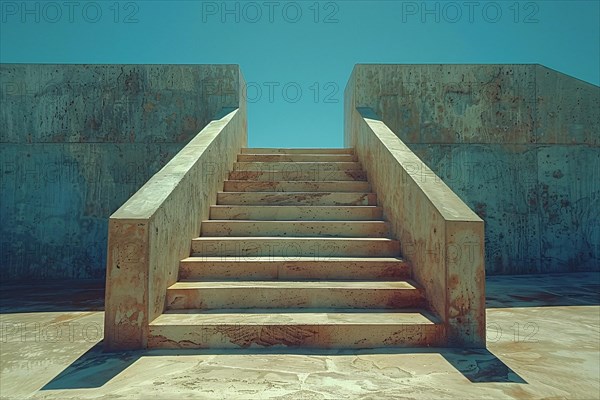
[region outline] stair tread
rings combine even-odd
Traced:
[[[268,281],[237,281],[233,280],[225,281],[195,281],[179,281],[170,286],[168,289],[176,290],[183,289],[223,289],[246,288],[266,289],[270,288],[279,289],[352,289],[385,290],[393,289],[396,290],[418,290],[418,288],[410,282],[405,280],[395,281],[344,281],[340,280],[332,281],[326,281],[322,280],[316,281],[278,281],[274,280]]]
[[[280,152],[289,152],[295,154],[354,154],[354,148],[241,148],[241,154],[283,154]]]
[[[246,207],[251,208],[255,208],[259,207],[264,208],[276,208],[283,209],[287,207],[289,209],[313,209],[317,208],[322,209],[337,209],[341,208],[362,209],[379,209],[383,207],[375,205],[311,205],[232,205],[216,204],[209,207],[220,208],[233,208],[231,207],[241,208]],[[251,193],[249,192],[224,192],[227,193]],[[280,192],[272,192],[275,193],[282,193]],[[308,193],[314,193],[313,191]],[[267,192],[261,192],[264,193],[269,193]]]
[[[309,165],[316,164],[320,165],[325,164],[335,164],[333,165],[342,164],[349,164],[360,165],[360,161],[334,161],[323,160],[319,161],[235,161],[235,164],[252,164],[256,164],[260,165],[265,164],[279,164],[302,165]]]
[[[244,241],[253,242],[270,240],[275,242],[288,241],[306,241],[311,242],[315,241],[338,242],[374,242],[397,243],[397,240],[383,237],[352,237],[338,236],[334,237],[330,236],[200,236],[193,239],[191,241],[202,242],[212,242],[216,241],[227,242],[237,242]],[[332,254],[331,257],[335,257]]]
[[[181,261],[184,262],[221,262],[260,263],[278,263],[282,262],[289,263],[301,263],[306,262],[321,263],[325,265],[332,262],[355,262],[374,263],[391,262],[403,263],[407,262],[403,258],[387,257],[330,257],[325,260],[317,260],[313,257],[275,257],[269,256],[257,257],[253,257],[252,260],[240,260],[239,258],[231,257],[219,256],[217,257],[189,257]]]
[[[342,192],[316,191],[287,191],[283,192],[279,191],[261,192],[245,192],[227,191],[229,192],[222,191],[218,191],[217,194],[229,194],[227,195],[236,194],[245,195],[254,194],[262,196],[271,195],[275,195],[279,196],[284,195],[299,195],[297,194],[315,196],[327,194],[336,195],[346,195],[350,194],[361,195],[374,195],[374,192],[364,192],[360,191]]]
[[[243,162],[254,161],[262,162],[277,161],[290,162],[327,161],[342,161],[357,162],[357,157],[352,154],[238,154],[237,161]]]
[[[281,170],[289,173],[308,172],[354,171],[365,171],[361,163],[356,161],[236,161],[233,166],[233,171],[244,171],[267,172]]]
[[[305,225],[328,224],[332,225],[347,224],[380,224],[385,225],[389,223],[382,220],[342,220],[330,221],[326,220],[322,221],[318,220],[271,220],[240,220],[218,219],[210,219],[208,220],[203,220],[202,223],[225,223],[240,224],[249,223],[266,224],[270,223],[285,224],[300,224]]]
[[[261,171],[241,170],[230,171],[229,178],[238,180],[269,181],[278,181],[282,180],[295,181],[299,180],[304,181],[312,181],[316,182],[325,181],[346,181],[363,182],[367,181],[367,174],[364,170],[344,169],[346,170],[339,169],[328,171],[300,171],[278,170]]]
[[[214,324],[225,325],[229,324],[244,325],[323,325],[331,324],[340,325],[431,325],[440,324],[440,320],[428,311],[419,309],[392,310],[386,309],[308,309],[234,309],[200,310],[196,309],[174,310],[167,311],[150,323],[150,325],[195,325]]]
[[[244,173],[242,172],[253,173],[261,172],[266,173],[283,173],[288,174],[302,172],[316,172],[311,170],[299,171],[295,171],[286,169],[282,169],[254,170],[240,169],[236,169],[229,172]],[[338,169],[340,170],[324,171],[321,172],[343,172],[345,171],[353,173],[361,172],[362,173],[366,173],[366,170],[362,169]],[[306,162],[306,164],[319,164],[319,162]],[[297,164],[300,162],[291,162],[288,164]],[[330,163],[336,163],[334,162],[328,162]],[[327,162],[322,162],[326,164]],[[338,181],[334,179],[333,181]]]
[[[267,220],[212,219],[202,221],[200,236],[209,237],[253,237],[266,235],[280,237],[361,237],[388,237],[390,225],[386,221],[376,220],[324,221],[301,221],[295,220],[287,221],[275,219],[269,216]]]
[[[235,205],[274,204],[301,205],[321,204],[334,205],[352,205],[356,204],[369,205],[377,205],[377,197],[375,193],[369,192],[359,192],[355,191],[349,192],[319,191],[300,191],[286,192],[276,191],[254,192],[229,192],[219,191],[217,194],[217,204],[229,204]]]
[[[275,180],[271,181],[268,181],[268,183],[297,184],[329,184],[350,185],[358,183],[355,181],[329,180],[320,181],[300,180],[293,181],[291,180]],[[226,179],[225,182],[239,183],[250,184],[262,184],[266,183],[265,181],[253,180],[230,179]],[[369,183],[366,181],[357,181],[364,184]],[[260,172],[259,170],[254,172]]]
[[[376,237],[318,237],[320,236],[312,237],[283,237],[279,236],[241,237],[210,237],[202,236],[192,239],[195,241],[201,240],[202,241],[242,241],[240,240],[255,241],[271,240],[278,241],[290,241],[294,240],[303,241],[370,241],[393,242],[397,242],[397,240],[388,238]]]

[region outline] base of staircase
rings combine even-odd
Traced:
[[[370,348],[442,346],[445,341],[445,327],[437,317],[422,310],[404,310],[399,312],[387,310],[375,310],[329,309],[295,310],[287,308],[282,310],[266,309],[254,309],[250,312],[241,309],[208,311],[191,309],[166,312],[153,321],[149,327],[148,347],[156,349],[230,349],[241,348],[262,349],[296,348],[319,349],[366,349]]]

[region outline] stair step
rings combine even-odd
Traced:
[[[179,280],[223,280],[228,279],[251,280],[304,280],[317,279],[330,280],[343,279],[347,280],[384,279],[390,280],[399,279],[407,279],[410,274],[410,265],[400,258],[330,258],[325,261],[316,260],[312,257],[299,257],[292,259],[281,257],[257,257],[248,261],[223,257],[190,257],[180,261]]]
[[[365,181],[324,181],[320,182],[314,181],[266,181],[232,180],[226,180],[224,183],[224,192],[297,192],[301,191],[328,192],[371,192],[371,185]]]
[[[222,191],[217,194],[217,204],[210,207],[209,219],[201,223],[201,236],[192,240],[190,257],[180,261],[179,280],[166,290],[166,311],[149,324],[148,348],[220,348],[229,349],[252,348],[345,348],[352,349],[392,347],[438,346],[446,343],[445,326],[439,318],[428,311],[423,289],[411,279],[410,264],[400,257],[400,242],[387,237],[389,230],[365,172],[352,149],[324,149],[244,148],[237,158]]]
[[[241,151],[242,154],[354,154],[354,148],[242,148]]]
[[[374,193],[354,192],[350,193],[340,192],[218,192],[217,197],[217,204],[220,205],[341,205],[345,206],[358,205],[377,205],[377,198]]]
[[[243,162],[356,162],[357,160],[356,156],[351,154],[239,154],[236,161]]]
[[[383,214],[381,207],[373,206],[266,206],[262,205],[258,206],[238,205],[216,205],[210,207],[210,219],[247,220],[286,220],[290,221],[303,220],[335,221],[344,220],[377,220],[382,218]]]
[[[291,173],[299,173],[303,172],[316,173],[324,173],[334,171],[362,170],[362,165],[358,162],[235,162],[233,168],[234,171],[240,170],[249,171],[283,171]]]
[[[311,257],[318,261],[324,261],[332,257],[399,257],[399,241],[385,238],[329,238],[325,237],[309,238],[263,237],[243,237],[239,238],[233,237],[221,237],[217,238],[205,237],[200,237],[192,240],[192,256],[214,257],[219,256],[239,257],[241,259],[249,261],[256,257],[266,256],[277,257],[285,257],[292,260],[298,257]]]
[[[202,236],[207,237],[239,237],[272,236],[303,237],[327,236],[330,237],[385,237],[388,233],[388,223],[380,221],[260,221],[221,220],[209,220],[201,222]]]
[[[212,312],[204,312],[200,310],[170,311],[160,316],[150,323],[148,347],[153,348],[292,348],[298,347],[324,349],[336,348],[359,349],[393,347],[443,346],[445,335],[444,326],[438,318],[423,310],[406,310],[402,311],[382,310],[370,310],[363,312],[342,309],[312,310],[308,312],[293,312],[296,310],[254,310],[248,313],[244,310],[235,309]]]
[[[167,289],[166,301],[167,309],[187,309],[191,308],[206,309],[238,308],[242,309],[261,308],[304,308],[317,307],[340,308],[412,308],[421,306],[423,301],[421,289],[407,281],[212,281],[208,282],[193,281],[191,282],[177,282]]]
[[[229,174],[229,180],[243,180],[266,181],[367,181],[367,175],[365,171],[361,170],[331,171],[256,171],[239,170],[237,171],[231,171]]]

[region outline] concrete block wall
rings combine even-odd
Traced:
[[[0,210],[0,277],[4,280],[77,278],[101,278],[105,276],[108,217],[161,168],[224,107],[238,107],[240,97],[240,68],[236,65],[85,65],[1,64],[0,69],[0,178],[1,199]]]
[[[350,114],[350,107],[371,107],[395,133],[485,221],[486,255],[486,272],[492,274],[511,274],[600,270],[600,91],[597,87],[539,65],[356,65],[346,91],[346,119]],[[417,172],[423,166],[413,165]]]

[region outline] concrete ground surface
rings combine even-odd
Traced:
[[[201,398],[214,399],[573,399],[600,399],[600,273],[574,273],[549,275],[489,277],[487,281],[487,350],[435,349],[390,349],[355,351],[261,350],[141,351],[111,354],[102,352],[103,306],[103,282],[48,282],[34,285],[14,284],[2,286],[0,302],[1,346],[0,399],[171,399]]]

